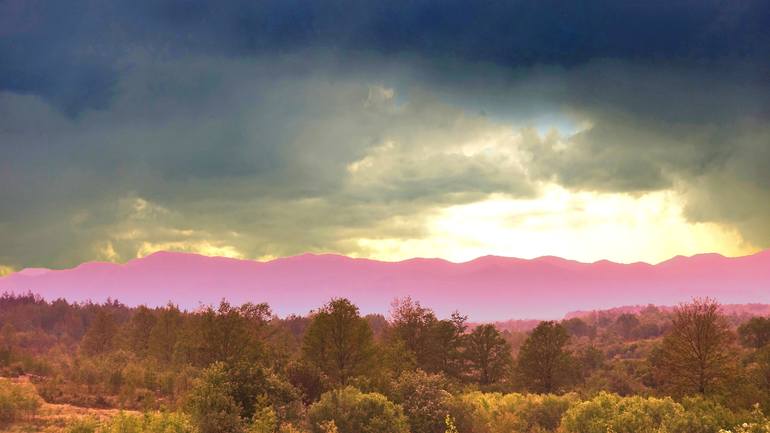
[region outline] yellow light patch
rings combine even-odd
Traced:
[[[206,241],[193,241],[189,242],[163,242],[159,243],[143,242],[139,247],[137,253],[137,259],[159,251],[177,251],[194,253],[209,256],[213,256],[233,258],[242,258],[245,256],[233,246],[229,245],[216,245]]]
[[[4,265],[0,265],[0,277],[1,277],[12,274],[16,271],[14,267]]]
[[[759,249],[747,243],[736,230],[714,223],[691,223],[684,218],[681,202],[674,192],[663,191],[639,195],[583,192],[575,193],[554,185],[548,185],[540,198],[525,200],[513,199],[502,196],[494,196],[484,201],[445,208],[429,221],[429,235],[420,239],[360,239],[358,243],[367,256],[385,260],[400,260],[412,257],[440,257],[455,261],[465,261],[487,254],[528,258],[551,255],[588,262],[604,259],[627,263],[639,261],[657,263],[677,255],[690,255],[707,252],[717,252],[727,256],[737,256],[755,253]]]

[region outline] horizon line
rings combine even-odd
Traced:
[[[466,264],[485,259],[500,259],[526,261],[537,261],[547,259],[553,259],[580,264],[589,265],[606,263],[631,266],[635,265],[656,266],[678,259],[689,259],[704,256],[716,256],[727,259],[737,259],[759,255],[767,253],[770,249],[762,249],[754,253],[737,256],[728,256],[718,252],[703,252],[690,255],[678,254],[661,261],[654,263],[641,260],[630,262],[623,262],[607,259],[600,259],[593,261],[584,261],[553,255],[546,255],[528,258],[490,254],[478,256],[469,260],[455,261],[440,257],[431,257],[419,256],[398,260],[388,260],[365,257],[359,257],[331,251],[327,252],[307,252],[261,260],[257,258],[236,257],[216,255],[207,255],[199,252],[187,251],[159,250],[146,255],[129,259],[125,261],[115,261],[95,260],[83,262],[70,267],[60,268],[36,267],[24,267],[0,277],[0,279],[31,270],[48,271],[58,271],[78,268],[84,265],[95,264],[102,264],[122,266],[158,255],[169,255],[194,256],[215,259],[219,259],[266,264],[274,262],[299,258],[308,256],[317,257],[335,257],[358,261],[363,261],[383,263],[403,263],[422,260],[429,261],[438,261],[453,264]]]

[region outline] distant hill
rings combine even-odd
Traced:
[[[393,298],[410,296],[444,316],[457,309],[474,321],[561,318],[570,311],[607,309],[624,305],[674,305],[697,296],[711,296],[726,304],[770,303],[770,254],[770,250],[749,256],[729,258],[716,254],[676,257],[656,265],[643,263],[621,264],[606,261],[583,263],[552,257],[529,260],[492,256],[487,256],[463,263],[454,263],[439,259],[414,259],[398,262],[386,262],[327,254],[319,255],[308,254],[263,262],[179,253],[161,252],[123,264],[94,262],[63,270],[25,270],[0,278],[0,291],[35,292],[49,299],[61,297],[74,301],[116,299],[129,305],[160,305],[171,301],[188,310],[226,298],[234,304],[249,301],[269,303],[277,314],[304,314],[328,301],[332,297],[349,297],[366,313],[386,313]]]

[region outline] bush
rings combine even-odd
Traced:
[[[308,413],[311,429],[315,433],[325,433],[330,430],[335,430],[339,433],[409,433],[409,425],[401,407],[388,400],[384,395],[376,393],[364,393],[352,387],[330,391],[322,395],[319,401],[311,406]]]
[[[682,404],[685,409],[685,415],[682,419],[677,421],[675,428],[677,431],[689,433],[713,433],[726,428],[739,424],[738,419],[730,410],[715,402],[701,397],[688,397],[683,400]]]
[[[186,409],[190,416],[192,423],[200,433],[239,433],[243,431],[243,424],[240,414],[242,409],[233,397],[234,385],[230,379],[223,363],[215,363],[203,371],[202,375],[196,382],[187,400]]]
[[[9,424],[21,418],[34,416],[41,403],[32,385],[15,383],[4,379],[0,379],[0,426]]]
[[[623,397],[603,392],[591,400],[580,402],[567,411],[562,420],[562,429],[568,433],[606,433],[610,431],[617,433],[657,433],[662,432],[673,433],[677,431],[676,427],[684,418],[685,409],[682,405],[675,402],[670,398],[647,398],[638,396]]]
[[[81,418],[83,419],[78,419],[70,423],[67,428],[67,433],[96,433],[98,427],[98,423],[96,420],[88,418]]]
[[[98,433],[192,433],[193,429],[188,417],[180,413],[150,412],[140,415],[132,415],[122,412],[109,421],[98,430]]]
[[[421,370],[403,372],[394,385],[391,399],[402,406],[409,421],[412,433],[444,433],[446,427],[445,419],[449,412],[449,403],[451,396],[446,390],[446,380],[442,375],[425,373]]]
[[[524,394],[513,393],[509,394],[473,392],[456,397],[452,405],[452,412],[459,431],[473,433],[545,432],[556,431],[560,425],[562,416],[574,402],[576,397],[572,394],[561,396],[552,395]]]

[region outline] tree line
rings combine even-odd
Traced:
[[[88,406],[183,412],[200,433],[258,431],[303,428],[316,432],[405,431],[417,432],[479,431],[479,401],[487,401],[486,406],[514,402],[535,412],[513,416],[519,423],[541,410],[551,414],[536,423],[543,431],[555,431],[575,402],[583,400],[639,397],[639,408],[672,396],[685,412],[687,399],[697,398],[699,409],[710,403],[725,410],[722,427],[729,428],[738,417],[769,409],[770,398],[770,319],[728,316],[714,299],[696,299],[669,312],[650,305],[636,313],[597,313],[560,321],[543,321],[527,331],[507,330],[493,324],[471,324],[459,311],[444,319],[412,298],[396,299],[387,315],[363,315],[348,299],[336,298],[305,316],[275,317],[267,304],[248,303],[238,306],[226,302],[186,312],[171,304],[161,308],[128,307],[113,299],[101,304],[43,300],[39,296],[6,294],[0,297],[0,373],[5,376],[30,375],[40,395],[48,401]],[[532,423],[510,431],[534,431]],[[371,422],[390,427],[379,431]]]

